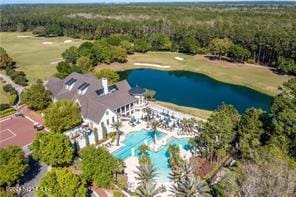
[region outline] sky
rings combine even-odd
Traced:
[[[0,4],[20,4],[45,3],[123,3],[142,2],[209,2],[213,1],[217,2],[230,1],[234,2],[245,1],[255,1],[253,0],[0,0],[1,3]],[[272,1],[288,1],[286,0],[269,0]],[[290,1],[295,1],[296,3],[296,0],[287,0]],[[256,0],[259,1],[265,1],[263,0]]]

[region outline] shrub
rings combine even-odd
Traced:
[[[53,169],[46,174],[41,180],[39,185],[37,186],[40,188],[44,188],[44,190],[40,189],[35,192],[36,197],[55,196],[76,197],[87,196],[87,188],[85,180],[81,178],[81,177],[74,174],[68,169],[63,168],[61,169]]]
[[[13,108],[8,108],[4,110],[1,110],[0,113],[0,118],[2,118],[10,115],[14,113],[15,111],[15,109]]]
[[[0,111],[3,111],[9,108],[10,108],[10,104],[4,103],[0,103]]]
[[[139,164],[142,165],[151,165],[152,163],[150,157],[147,155],[142,155],[139,159]]]
[[[3,90],[8,93],[12,93],[11,94],[16,92],[15,88],[10,84],[7,84],[3,86]]]
[[[117,183],[116,184],[119,188],[124,189],[128,187],[128,184],[126,176],[119,174],[121,175],[117,175]]]
[[[51,102],[51,95],[49,91],[43,86],[42,81],[38,81],[37,83],[32,85],[28,88],[25,89],[21,95],[21,101],[27,105],[28,105],[29,108],[35,110],[42,110],[48,107],[48,106]]]
[[[136,40],[134,44],[134,50],[137,52],[145,53],[149,51],[151,48],[152,47],[150,43],[147,41],[140,39],[138,40]]]
[[[109,133],[109,135],[110,139],[111,137],[111,142],[114,142],[116,137],[116,132],[113,132]]]
[[[124,197],[124,194],[120,191],[114,191],[113,193],[113,197]]]
[[[65,100],[60,100],[56,102],[50,104],[49,106],[44,112],[45,125],[49,128],[56,132],[62,132],[67,130],[73,128],[81,123],[82,118],[81,120],[80,108],[78,104],[72,101],[64,99]]]
[[[49,165],[54,166],[64,166],[72,163],[74,151],[71,143],[68,137],[64,135],[59,133],[50,132],[48,133],[38,133],[36,138],[31,145],[32,153],[33,158],[41,161]]]
[[[94,148],[96,147],[90,146],[83,149],[80,153],[81,161],[80,166],[83,173],[83,176],[89,181],[93,181],[99,187],[110,187],[112,184],[114,180],[114,173],[116,170],[118,162],[118,159],[114,157],[113,156],[109,151],[102,147]]]
[[[15,183],[25,172],[28,168],[27,160],[22,149],[16,146],[10,146],[7,148],[0,148],[0,166],[1,164],[0,171],[0,175],[1,173],[0,180],[0,186],[10,185]]]
[[[9,101],[10,105],[15,105],[17,103],[18,99],[18,95],[16,94],[11,94],[9,98]]]
[[[96,73],[96,75],[98,79],[103,78],[103,77],[108,79],[108,83],[113,84],[119,81],[120,77],[118,73],[117,74],[114,70],[107,68],[106,69],[102,69]]]
[[[17,75],[14,80],[15,83],[22,86],[27,86],[28,84],[28,79],[23,75]]]

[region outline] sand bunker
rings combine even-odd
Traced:
[[[54,43],[50,42],[43,42],[42,44],[46,45],[50,45]]]
[[[175,57],[173,58],[179,61],[183,61],[185,59],[181,57]]]
[[[139,66],[147,66],[161,68],[169,68],[172,66],[162,65],[155,64],[143,63],[134,63],[134,65]]]
[[[19,35],[15,37],[20,38],[28,38],[33,36],[31,36]]]
[[[71,43],[73,41],[71,40],[65,40],[64,43]]]

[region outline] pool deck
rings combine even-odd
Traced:
[[[123,121],[121,130],[123,133],[120,138],[120,145],[118,146],[115,145],[116,142],[113,142],[114,145],[107,149],[112,153],[124,146],[124,141],[126,136],[130,133],[136,131],[146,130],[150,130],[151,128],[147,126],[147,121],[140,121],[140,124],[134,125],[136,126],[131,126],[128,121]],[[137,157],[130,157],[125,160],[126,167],[125,172],[128,178],[129,189],[134,192],[138,184],[138,182],[135,178],[136,175],[135,172],[138,169],[135,167],[139,165]],[[161,139],[157,143],[156,148],[153,143],[148,144],[152,150],[156,149],[159,150],[163,146],[165,146],[168,140],[173,137],[178,139],[187,138],[193,137],[197,133],[189,135],[180,134],[177,128],[171,131],[165,130],[167,129],[158,128],[158,131],[162,132],[167,135]],[[153,103],[152,105],[150,102],[149,107],[153,109],[160,112],[164,111],[168,111],[174,114],[174,116],[180,119],[185,118],[195,118],[198,120],[202,120],[202,119],[189,115],[174,111],[164,107],[158,105]],[[157,182],[158,186],[164,185],[168,191],[158,196],[168,196],[171,185],[171,182]],[[181,149],[180,151],[182,158],[188,160],[191,156],[191,152]],[[144,112],[140,111],[134,114],[137,119],[141,117]]]

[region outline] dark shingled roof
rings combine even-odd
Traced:
[[[106,95],[98,95],[97,92],[103,92],[102,80],[100,78],[99,80],[94,76],[90,74],[85,74],[73,73],[67,77],[63,80],[54,77],[49,80],[46,85],[47,89],[51,91],[55,99],[69,99],[74,100],[79,102],[81,108],[81,112],[83,117],[94,121],[99,122],[107,109],[114,110],[120,107],[124,106],[137,100],[135,98],[129,94],[130,86],[126,80],[121,81],[109,87],[109,89],[115,88],[115,91],[110,93]],[[84,95],[78,94],[78,89],[84,82],[90,85],[85,89]],[[76,80],[71,89],[66,89],[66,83],[72,79],[76,79]]]
[[[145,93],[145,89],[138,86],[131,88],[129,91],[130,94],[133,95],[143,95]]]

